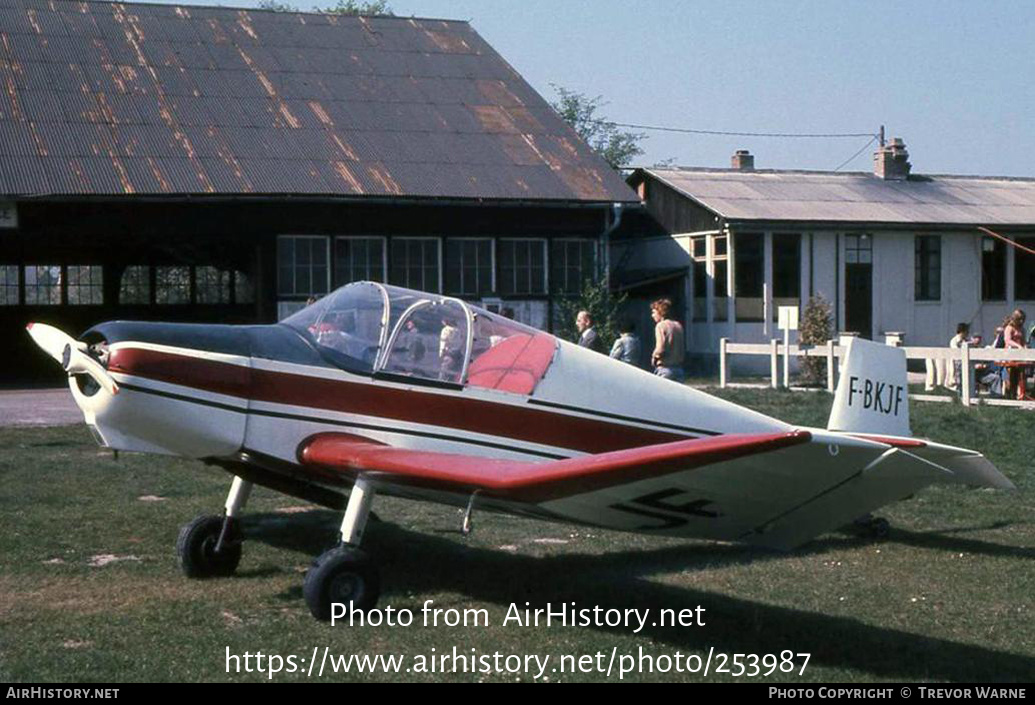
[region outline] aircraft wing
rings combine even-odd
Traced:
[[[359,472],[371,474],[374,481],[466,493],[478,491],[483,495],[524,502],[542,502],[649,479],[754,455],[762,454],[809,442],[812,434],[801,429],[787,432],[760,434],[729,434],[716,437],[685,440],[548,462],[508,461],[469,455],[442,453],[396,448],[346,434],[331,433],[316,435],[299,450],[302,463],[325,472],[348,474]]]
[[[915,439],[797,429],[784,432],[727,435],[679,441],[548,462],[496,460],[483,457],[395,448],[340,433],[319,434],[303,445],[299,458],[315,472],[347,477],[362,472],[375,484],[465,495],[476,492],[485,499],[532,506],[551,516],[624,530],[745,542],[782,549],[791,548],[936,482],[1008,488],[1013,485],[978,453]]]

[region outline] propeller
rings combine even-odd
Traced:
[[[52,326],[39,323],[28,323],[27,331],[37,345],[60,364],[69,375],[86,374],[95,380],[100,386],[113,395],[117,394],[119,389],[117,384],[107,371],[98,361],[88,354],[88,346],[84,343],[76,340],[62,331]]]

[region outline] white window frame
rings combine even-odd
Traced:
[[[551,243],[562,243],[573,242],[590,244],[593,249],[593,259],[592,270],[590,273],[590,278],[596,281],[600,268],[600,243],[598,239],[586,237],[559,237],[551,240]],[[581,290],[573,292],[558,290],[558,293],[567,294],[580,294]],[[547,256],[552,258],[551,248],[548,248]],[[552,269],[553,263],[551,260],[547,265]],[[549,280],[548,282],[548,291],[549,289]]]
[[[497,278],[496,271],[497,257],[496,246],[496,239],[492,237],[480,236],[464,236],[460,237],[446,237],[442,249],[443,266],[446,255],[445,244],[451,241],[466,241],[489,242],[490,246],[490,284],[489,292],[496,292]],[[485,292],[473,291],[475,292],[451,292],[452,295],[459,296],[482,296]],[[444,265],[441,272],[442,283],[444,288],[445,276]]]
[[[22,284],[24,291],[25,306],[55,306],[64,305],[64,285],[66,273],[63,264],[38,264],[34,263],[22,265]],[[56,301],[51,300],[41,301],[35,296],[40,289],[38,276],[41,269],[48,270],[58,269],[58,280],[56,285],[47,286],[48,292],[56,286],[58,294]],[[29,283],[29,269],[33,269],[33,284]],[[34,296],[30,297],[30,289]],[[30,298],[36,298],[33,302]]]
[[[395,243],[401,242],[416,241],[432,241],[436,243],[437,250],[438,270],[438,276],[437,289],[433,293],[441,293],[443,290],[443,279],[444,275],[443,268],[443,245],[441,237],[418,236],[400,236],[393,237],[391,243],[393,247]],[[391,285],[391,261],[389,257],[389,262],[386,281]],[[409,284],[409,277],[408,275],[406,284],[397,284],[401,287],[414,289]]]
[[[17,306],[21,305],[21,294],[23,275],[22,266],[18,264],[12,264],[0,263],[0,270],[13,270],[15,275],[13,285],[7,277],[8,272],[4,271],[4,280],[0,286],[0,307],[4,307]],[[14,294],[13,299],[8,298],[9,293],[12,289]]]
[[[515,292],[513,293],[504,294],[502,290],[502,285],[497,290],[501,295],[514,296],[547,296],[550,290],[550,269],[551,265],[549,249],[549,240],[545,238],[528,238],[511,237],[507,238],[499,238],[500,242],[539,242],[543,250],[543,259],[544,279],[542,291],[530,291],[524,294]]]
[[[278,298],[320,296],[330,292],[331,288],[332,253],[330,247],[332,237],[324,235],[287,234],[277,234],[276,261],[277,274],[276,289]],[[313,291],[312,263],[310,266],[310,292],[299,292],[295,284],[296,277],[294,271],[292,285],[290,292],[282,290],[280,278],[280,242],[289,238],[295,240],[303,239],[310,240],[323,240],[326,258],[326,286],[323,292]],[[293,267],[298,267],[297,263],[293,263]]]
[[[339,240],[375,240],[380,241],[382,246],[381,261],[381,278],[378,280],[371,280],[380,283],[387,283],[389,274],[388,251],[388,238],[385,236],[367,235],[338,235],[333,237],[335,246],[331,251],[333,273],[332,278],[335,288],[352,282],[344,282],[338,285],[338,268],[336,255],[337,251],[336,245]]]

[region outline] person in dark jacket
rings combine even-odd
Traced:
[[[578,345],[587,348],[602,354],[602,344],[597,333],[594,328],[592,319],[589,312],[583,310],[578,313],[576,320],[576,326],[580,334]]]

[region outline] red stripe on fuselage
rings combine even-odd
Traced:
[[[562,414],[520,406],[463,397],[463,393],[439,394],[378,384],[353,382],[245,367],[203,358],[125,346],[112,351],[108,367],[111,371],[258,401],[370,416],[418,424],[442,427],[592,453],[605,452],[686,439],[687,435]]]

